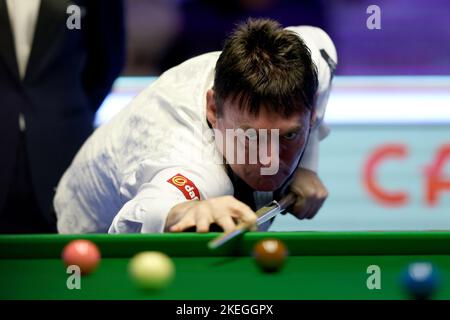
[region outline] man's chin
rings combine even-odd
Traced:
[[[247,182],[248,185],[253,189],[257,191],[262,191],[267,192],[274,191],[281,187],[282,185],[282,181],[274,181],[266,178],[258,181]]]

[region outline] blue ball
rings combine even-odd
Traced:
[[[432,263],[426,262],[416,262],[408,265],[404,273],[403,278],[403,286],[407,293],[415,299],[427,299],[431,298],[438,288],[440,280],[439,279],[439,275],[436,267]]]

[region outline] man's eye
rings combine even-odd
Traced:
[[[293,140],[297,138],[298,134],[297,132],[292,132],[290,133],[289,133],[283,136],[284,139],[289,140]]]

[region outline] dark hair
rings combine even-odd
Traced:
[[[274,112],[289,116],[306,108],[312,111],[314,104],[314,97],[318,84],[316,67],[311,58],[310,50],[300,38],[293,32],[283,29],[278,22],[267,19],[250,19],[238,26],[230,36],[226,39],[223,50],[216,64],[214,86],[217,107],[220,115],[224,99],[239,99],[239,108],[244,109],[257,116],[263,103],[268,112]]]

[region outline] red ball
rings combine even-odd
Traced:
[[[282,241],[275,239],[265,239],[258,242],[255,246],[253,251],[253,255],[255,260],[257,264],[263,271],[270,272],[274,272],[280,270],[284,265],[288,255],[288,251],[286,246]]]
[[[67,266],[72,265],[77,265],[80,269],[82,274],[88,274],[94,271],[97,267],[100,261],[101,256],[98,247],[92,242],[88,240],[75,240],[67,244],[63,250],[62,255],[63,260]]]

